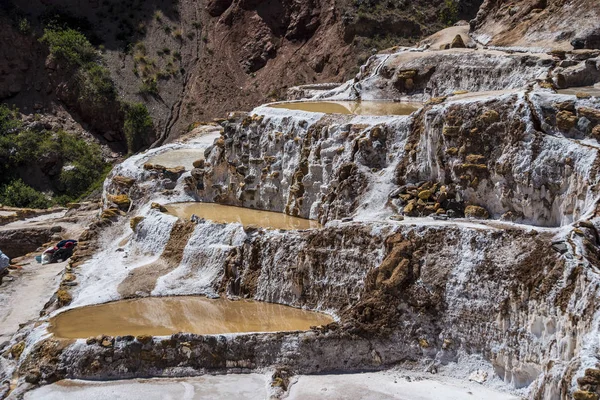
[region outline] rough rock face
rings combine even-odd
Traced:
[[[389,130],[377,124],[363,123],[351,117],[325,117],[312,123],[298,117],[252,117],[243,115],[238,119],[231,119],[225,127],[224,138],[217,141],[210,154],[203,172],[187,186],[203,199],[264,209],[283,211],[291,215],[315,218],[325,221],[350,215],[358,205],[358,196],[365,191],[370,177],[387,165],[386,142],[394,139],[392,131],[401,136],[408,130],[407,118],[389,119]],[[280,159],[276,154],[284,154]]]
[[[600,49],[600,29],[597,22],[600,17],[600,13],[597,2],[593,0],[572,0],[566,2],[562,0],[527,0],[516,3],[506,0],[485,0],[482,5],[475,19],[471,21],[471,27],[476,39],[487,45],[518,48],[532,48],[548,51],[554,49],[570,50],[575,49]]]
[[[93,237],[103,247],[91,258],[85,253],[69,268],[78,285],[59,290],[58,310],[131,297],[197,294],[250,298],[333,313],[337,322],[305,332],[205,336],[181,333],[167,337],[98,337],[70,342],[47,338],[47,319],[33,328],[19,361],[10,360],[12,368],[18,368],[19,388],[56,381],[65,377],[96,379],[145,376],[179,376],[217,372],[237,372],[280,367],[295,373],[360,370],[407,364],[432,372],[457,365],[472,368],[468,361],[475,358],[495,377],[531,399],[595,398],[598,387],[599,252],[600,206],[599,156],[600,102],[596,97],[558,94],[552,88],[599,81],[597,54],[592,51],[530,55],[471,48],[426,51],[426,47],[373,56],[353,81],[318,95],[326,99],[406,99],[427,101],[410,116],[347,116],[260,107],[249,113],[232,113],[211,131],[210,140],[175,144],[132,157],[114,170],[105,183],[103,219],[115,222]],[[168,214],[168,202],[200,200],[261,209],[316,219],[327,225],[318,229],[284,231],[215,223],[200,219],[184,222]],[[194,169],[164,167],[147,162],[155,153],[181,146],[204,150],[204,161],[194,163]],[[239,1],[211,1],[208,12],[238,23],[252,17],[262,3]],[[246,50],[260,55],[253,62],[270,64],[267,33]],[[291,8],[283,38],[289,33],[294,9],[305,22],[312,15],[299,4]],[[486,2],[488,10],[503,2]]]
[[[9,98],[21,108],[40,105],[39,112],[47,113],[63,105],[49,93],[67,80],[48,81],[44,67],[44,48],[33,35],[41,33],[41,20],[59,9],[83,26],[95,45],[104,45],[103,55],[121,97],[129,101],[144,102],[150,109],[162,141],[179,137],[193,123],[223,116],[233,110],[248,110],[266,101],[283,97],[286,88],[300,83],[343,82],[355,73],[358,59],[368,57],[374,47],[379,49],[397,44],[410,44],[446,25],[448,21],[458,18],[468,19],[474,16],[481,0],[459,2],[458,14],[444,18],[440,10],[444,8],[444,0],[413,0],[408,4],[392,2],[383,7],[375,2],[362,4],[348,0],[337,1],[325,0],[264,2],[251,0],[213,0],[205,2],[184,1],[176,2],[163,1],[150,3],[139,0],[127,2],[112,0],[90,2],[84,6],[77,0],[55,0],[51,7],[42,0],[34,0],[26,4],[16,1],[5,1],[7,8],[16,11],[17,18],[3,21],[1,34],[5,43],[15,43],[16,52],[7,53],[0,83],[0,99]],[[104,130],[119,135],[119,131],[107,126],[112,122],[90,104],[76,104],[72,90],[62,90],[59,97],[75,110],[93,118],[83,118],[92,128],[96,122]],[[158,94],[141,94],[142,78],[156,78]],[[30,32],[21,35],[17,29],[23,18],[30,24]],[[117,114],[118,110],[108,109],[106,115]]]
[[[475,229],[460,227],[401,227],[388,224],[370,225],[349,223],[318,231],[260,234],[250,234],[221,265],[222,282],[217,274],[212,284],[232,294],[286,304],[333,311],[340,315],[340,322],[308,333],[255,335],[205,338],[194,335],[174,335],[169,338],[150,339],[127,337],[72,343],[47,340],[35,345],[21,366],[21,375],[32,382],[51,382],[65,377],[86,378],[134,377],[148,375],[177,375],[191,371],[225,371],[246,370],[282,364],[299,373],[375,368],[403,361],[418,361],[437,368],[472,353],[485,354],[501,377],[516,387],[525,387],[535,382],[531,390],[548,399],[565,392],[571,375],[581,361],[575,356],[589,344],[588,332],[593,331],[593,315],[598,311],[593,298],[598,294],[592,283],[596,280],[588,258],[579,261],[571,257],[582,242],[595,242],[593,224],[582,224],[579,233],[571,232],[566,254],[550,250],[552,235],[521,230]],[[188,276],[189,284],[198,284],[196,276]]]
[[[552,118],[560,114],[562,96],[547,94],[530,95],[523,92],[496,98],[450,99],[440,105],[427,105],[412,118],[402,117],[361,121],[347,117],[324,117],[312,123],[297,117],[280,117],[263,107],[266,116],[233,117],[226,124],[224,135],[212,149],[206,166],[193,172],[187,186],[191,194],[204,200],[283,212],[303,217],[318,218],[323,222],[352,215],[360,204],[373,208],[368,199],[380,175],[392,170],[394,184],[384,196],[394,197],[390,203],[401,211],[408,200],[391,194],[396,190],[425,181],[452,186],[458,201],[485,207],[493,217],[545,226],[560,226],[580,218],[595,200],[599,151],[574,141],[572,137],[586,137],[599,122],[592,108],[584,107],[591,100],[574,100],[571,105],[588,123],[582,123],[583,133],[574,126],[563,134]],[[523,161],[533,168],[523,169]],[[533,113],[530,104],[540,111]],[[548,122],[538,126],[540,119]]]
[[[49,227],[43,228],[8,229],[0,230],[0,248],[8,257],[13,258],[19,257],[36,250],[44,244],[49,242],[51,238],[56,232]]]
[[[402,51],[389,55],[374,55],[361,70],[350,87],[344,86],[323,95],[322,97],[346,97],[351,96],[366,100],[399,99],[407,95],[414,95],[426,100],[432,97],[446,96],[463,91],[478,92],[521,88],[536,79],[545,80],[555,63],[548,55],[538,55],[516,54],[508,55],[494,51],[466,49],[453,49],[427,52],[415,51]]]

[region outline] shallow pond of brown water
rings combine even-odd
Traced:
[[[316,112],[332,114],[379,115],[377,116],[389,115],[408,115],[417,110],[423,105],[419,103],[409,102],[375,101],[301,101],[299,102],[289,102],[270,105],[273,108],[279,108],[312,112]]]
[[[168,168],[172,168],[182,166],[189,170],[193,169],[193,162],[197,160],[204,159],[204,149],[174,149],[162,153],[148,159],[148,163],[153,164],[161,165]]]
[[[189,219],[193,214],[200,218],[203,218],[218,223],[240,223],[246,227],[251,226],[273,229],[292,230],[317,228],[322,227],[317,221],[290,216],[286,214],[240,207],[211,203],[189,202],[187,203],[177,203],[169,204],[165,206],[170,214],[182,219]]]
[[[328,324],[334,320],[330,316],[322,313],[307,311],[283,305],[247,300],[233,301],[222,299],[211,299],[193,296],[181,296],[177,297],[150,297],[119,301],[104,304],[71,309],[50,319],[50,332],[59,338],[68,339],[85,338],[101,335],[121,336],[128,335],[144,335],[163,336],[181,332],[199,334],[212,334],[260,332],[297,331],[308,330],[312,326]]]
[[[557,92],[560,94],[574,95],[581,94],[585,94],[591,96],[600,97],[600,85],[598,86],[573,87],[563,89],[559,89]]]

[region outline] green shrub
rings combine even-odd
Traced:
[[[27,34],[31,33],[31,27],[30,23],[27,18],[21,18],[18,25],[18,29],[20,33],[24,35],[29,35]]]
[[[78,77],[80,86],[81,96],[85,99],[96,104],[101,105],[115,100],[117,92],[113,81],[107,68],[97,63],[90,63],[79,70]]]
[[[20,129],[21,125],[21,121],[17,117],[17,110],[9,108],[6,104],[0,104],[0,136],[4,136],[8,134],[15,130]]]
[[[145,96],[147,95],[156,96],[159,94],[158,83],[155,77],[152,78],[144,79],[138,90],[139,94]]]
[[[4,185],[0,191],[0,203],[15,207],[42,208],[47,208],[51,206],[51,201],[42,193],[25,184],[22,180],[18,179],[7,185]]]
[[[458,2],[455,0],[444,0],[444,4],[441,9],[439,15],[440,20],[445,24],[449,26],[453,25],[458,19]]]
[[[134,153],[144,146],[146,139],[152,135],[153,131],[153,123],[149,113],[145,105],[141,103],[125,104],[125,113],[124,132],[126,137],[128,150],[130,154]]]
[[[23,182],[18,180],[15,171],[21,168],[37,164],[42,160],[57,160],[60,172],[56,178],[49,178],[55,196],[54,201],[64,203],[65,199],[73,201],[88,194],[100,186],[110,165],[104,162],[100,147],[94,143],[89,143],[74,135],[62,131],[56,132],[23,129],[20,120],[16,117],[15,112],[4,105],[0,105],[0,184],[2,188],[0,192],[0,202],[21,207],[43,207],[52,203],[45,196]]]
[[[50,53],[56,57],[64,59],[71,64],[80,66],[94,61],[98,58],[98,53],[88,40],[85,35],[76,30],[68,28],[67,29],[55,28],[46,28],[42,37],[41,42],[49,45]]]

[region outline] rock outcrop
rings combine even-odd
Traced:
[[[559,0],[527,0],[516,3],[505,0],[485,0],[482,5],[475,19],[470,22],[475,38],[485,45],[523,49],[533,49],[545,51],[556,49],[564,50],[581,49],[600,49],[600,29],[597,22],[600,17],[600,12],[595,1],[585,0],[574,0],[566,2]]]

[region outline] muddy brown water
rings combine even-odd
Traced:
[[[302,331],[314,326],[327,324],[333,321],[330,316],[322,313],[307,311],[283,305],[247,300],[233,301],[222,299],[211,299],[193,296],[181,296],[179,297],[150,297],[119,301],[69,310],[51,318],[49,331],[59,338],[68,339],[86,338],[101,335],[121,336],[126,335],[144,335],[163,336],[181,332],[199,334],[213,334],[259,332]]]
[[[282,103],[270,105],[270,107],[313,112],[317,112],[331,114],[345,114],[368,115],[408,115],[422,107],[421,103],[407,102],[375,101],[307,101],[305,102],[296,102]]]
[[[182,166],[189,170],[193,169],[193,162],[197,160],[204,159],[204,149],[177,149],[173,150],[167,151],[149,159],[148,163],[161,165],[168,168],[172,168]]]
[[[586,94],[591,96],[600,97],[600,85],[598,86],[573,87],[564,89],[557,90],[559,94],[575,95],[579,93]]]
[[[187,202],[189,203],[177,203],[169,204],[165,206],[170,214],[179,218],[188,219],[194,214],[199,217],[218,223],[240,223],[246,227],[251,226],[287,230],[318,228],[322,226],[316,221],[290,216],[286,214],[240,207],[224,205],[213,203]]]

